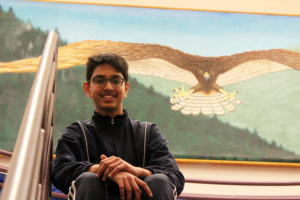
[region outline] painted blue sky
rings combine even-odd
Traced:
[[[155,43],[169,46],[183,51],[189,53],[204,56],[214,56],[229,55],[246,51],[277,48],[288,48],[300,45],[300,17],[262,15],[193,11],[124,7],[72,4],[37,2],[29,2],[13,0],[0,0],[1,7],[5,10],[12,6],[16,16],[25,21],[30,20],[35,27],[41,27],[42,30],[53,30],[56,26],[61,34],[62,38],[69,42],[73,42],[91,39],[92,40],[107,40],[146,43]]]

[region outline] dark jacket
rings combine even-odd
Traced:
[[[66,128],[61,138],[58,142],[56,153],[56,158],[53,162],[52,173],[52,180],[54,185],[65,193],[67,193],[72,181],[79,175],[87,170],[91,165],[100,163],[100,154],[108,156],[117,156],[135,166],[143,167],[143,160],[145,161],[145,168],[155,173],[161,173],[167,175],[171,181],[176,187],[178,196],[183,189],[184,183],[184,178],[182,174],[179,170],[173,155],[168,151],[166,139],[161,135],[156,125],[150,122],[148,126],[148,133],[146,137],[146,154],[144,159],[144,140],[145,124],[142,123],[129,117],[125,109],[123,114],[112,119],[107,116],[101,116],[99,113],[95,112],[91,120],[83,121],[87,139],[87,143],[88,149],[86,148],[84,136],[78,122],[75,122]],[[87,151],[89,156],[90,162],[88,162]]]

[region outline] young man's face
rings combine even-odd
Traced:
[[[107,64],[103,64],[96,67],[92,75],[90,85],[86,81],[83,86],[86,94],[89,98],[92,98],[94,103],[95,111],[103,115],[107,115],[112,117],[123,114],[123,110],[122,103],[124,99],[127,95],[129,88],[129,82],[125,83],[125,79],[120,86],[114,86],[114,88],[109,80],[105,86],[97,86],[93,81],[95,77],[100,78],[112,79],[110,78],[124,79],[122,73],[115,70],[112,66]]]

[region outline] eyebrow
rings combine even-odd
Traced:
[[[98,78],[107,78],[105,76],[101,75],[95,75],[97,76],[93,77],[93,79]],[[119,75],[114,75],[109,78],[123,78]]]

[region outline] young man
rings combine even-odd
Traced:
[[[183,189],[184,183],[184,178],[178,168],[175,160],[173,156],[168,150],[165,139],[160,133],[156,125],[149,123],[142,123],[129,117],[127,111],[123,109],[122,102],[127,96],[129,90],[128,73],[128,63],[121,57],[114,54],[100,54],[89,58],[87,65],[86,76],[87,80],[83,86],[86,95],[93,100],[95,110],[92,119],[81,122],[75,122],[66,128],[62,137],[59,141],[56,152],[56,158],[53,162],[52,174],[52,178],[54,185],[68,195],[69,199],[83,200],[122,199],[133,199],[137,200],[144,199],[167,200],[176,199]]]

